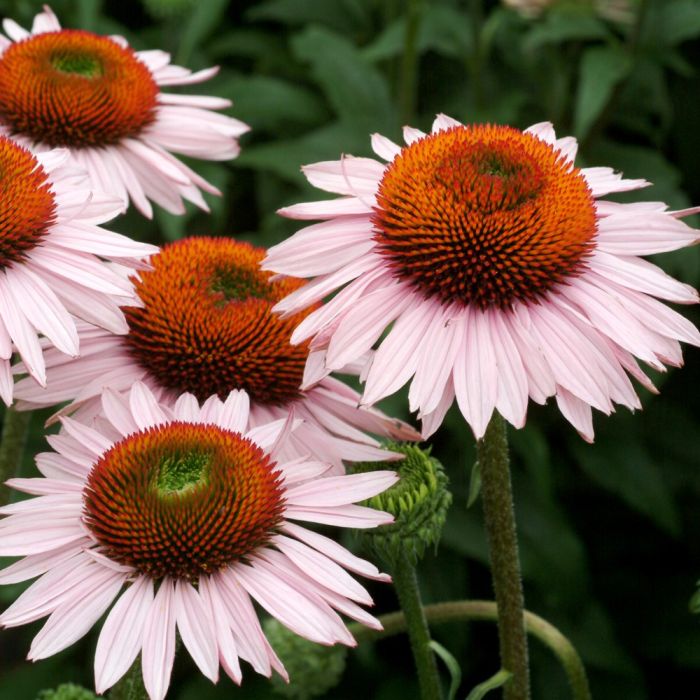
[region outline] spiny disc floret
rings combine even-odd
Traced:
[[[551,145],[528,133],[504,126],[480,125],[454,128],[433,133],[407,146],[387,168],[379,187],[373,221],[379,251],[387,258],[396,276],[410,282],[427,296],[482,308],[510,306],[515,301],[536,301],[555,285],[580,272],[592,247],[596,229],[595,203],[583,175]]]
[[[52,187],[46,172],[31,153],[6,137],[0,137],[0,269],[4,268],[23,261],[28,251],[38,245],[48,232],[55,220],[56,208]]]
[[[259,264],[266,253],[263,249],[229,239],[200,237],[184,239],[168,246],[150,260],[154,269],[142,272],[135,281],[137,293],[143,303],[143,308],[130,307],[124,310],[130,330],[123,340],[134,360],[162,387],[180,393],[190,391],[202,401],[215,394],[224,400],[232,390],[243,389],[258,403],[282,405],[298,398],[308,349],[306,344],[295,346],[290,345],[291,334],[304,314],[282,319],[270,310],[275,303],[299,287],[302,281],[290,278],[270,282],[271,274],[259,270]]]
[[[244,436],[213,425],[174,422],[135,433],[118,442],[102,455],[90,472],[84,493],[84,521],[107,556],[155,579],[167,576],[197,581],[200,575],[214,572],[245,557],[268,542],[281,522],[284,505],[283,492],[274,463],[262,449]]]
[[[131,48],[122,46],[112,39],[81,30],[61,30],[38,34],[9,45],[0,58],[0,120],[16,133],[52,146],[83,147],[107,146],[137,135],[156,118],[158,88],[148,67],[139,60]]]

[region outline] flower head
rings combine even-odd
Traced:
[[[161,87],[203,82],[217,72],[214,68],[194,73],[170,63],[169,55],[160,51],[133,51],[122,37],[107,37],[80,30],[62,29],[53,12],[47,7],[36,16],[30,33],[9,19],[2,23],[9,39],[0,36],[0,129],[36,151],[59,146],[69,149],[73,161],[87,170],[94,185],[122,199],[125,204],[131,199],[144,216],[152,216],[151,199],[172,213],[183,213],[183,198],[207,209],[199,188],[215,194],[219,191],[171,155],[170,151],[197,158],[225,161],[238,155],[237,138],[249,128],[237,120],[210,111],[230,106],[228,99],[163,93]]]
[[[134,282],[139,305],[123,308],[129,328],[127,335],[117,337],[87,326],[81,328],[81,357],[69,362],[56,353],[47,354],[49,381],[46,391],[25,379],[20,381],[16,390],[22,406],[50,405],[68,400],[82,407],[83,412],[99,410],[99,397],[105,385],[119,391],[127,390],[134,381],[143,380],[161,400],[171,405],[183,391],[193,393],[201,402],[216,394],[222,400],[233,390],[244,389],[252,399],[251,419],[255,425],[284,417],[293,409],[305,422],[289,439],[285,457],[292,458],[312,454],[315,458],[330,462],[341,472],[343,459],[355,461],[386,459],[386,453],[365,431],[399,439],[419,439],[415,430],[374,410],[356,408],[360,396],[337,379],[328,377],[308,391],[300,390],[309,344],[290,345],[290,337],[295,326],[307,315],[305,311],[283,320],[271,312],[272,306],[303,283],[293,278],[274,280],[258,267],[266,250],[227,238],[185,238],[164,248],[151,258],[152,269],[140,271]]]
[[[64,417],[64,432],[47,438],[55,451],[36,456],[42,478],[10,480],[10,486],[37,496],[0,509],[7,517],[0,524],[0,555],[25,557],[0,572],[1,584],[39,577],[0,617],[0,626],[16,626],[50,615],[31,645],[29,657],[34,660],[53,655],[82,637],[110,608],[98,640],[95,659],[95,688],[100,694],[121,678],[141,651],[144,682],[151,700],[165,698],[173,662],[176,630],[200,670],[215,683],[220,664],[236,683],[241,681],[240,657],[262,674],[287,673],[264,636],[252,600],[297,634],[320,644],[355,643],[337,611],[374,628],[379,623],[357,604],[371,605],[371,597],[345,570],[384,581],[387,577],[330,539],[291,521],[302,521],[365,528],[392,521],[388,514],[353,504],[382,492],[398,479],[392,472],[320,478],[330,465],[304,460],[280,461],[280,449],[299,423],[293,417],[250,429],[248,395],[234,391],[223,401],[215,395],[200,406],[192,394],[182,394],[171,410],[159,405],[147,387],[137,382],[126,397],[107,390],[103,397],[104,416],[91,427]]]
[[[572,137],[557,139],[550,123],[537,124],[522,132],[506,126],[465,126],[441,114],[429,135],[406,127],[404,148],[377,134],[372,139],[373,149],[386,163],[352,156],[303,168],[311,184],[345,197],[290,206],[279,213],[295,219],[325,219],[271,249],[262,268],[283,274],[316,278],[275,305],[285,319],[337,292],[330,302],[310,312],[291,336],[294,343],[311,341],[314,365],[307,369],[307,381],[316,381],[326,373],[366,355],[388,327],[392,328],[364,368],[366,382],[362,402],[371,405],[412,379],[409,395],[412,410],[419,411],[426,437],[439,426],[454,397],[478,439],[482,437],[494,409],[519,428],[524,424],[529,398],[541,404],[554,395],[562,412],[588,441],[593,437],[591,406],[609,414],[616,402],[635,409],[641,406],[627,373],[654,390],[635,357],[658,369],[682,363],[679,340],[700,345],[700,335],[688,321],[655,299],[695,304],[698,294],[639,257],[695,244],[700,236],[678,219],[696,210],[669,212],[663,203],[617,204],[600,197],[647,186],[644,180],[625,180],[608,168],[578,168],[574,165],[577,143]]]
[[[158,249],[154,246],[135,242],[124,236],[104,230],[97,225],[112,218],[124,208],[120,200],[91,191],[84,172],[68,167],[68,151],[57,149],[35,155],[8,138],[0,135],[0,396],[9,405],[13,398],[13,386],[10,364],[13,343],[23,361],[31,381],[46,385],[45,364],[39,334],[45,336],[44,347],[53,346],[60,355],[77,356],[79,343],[74,316],[96,323],[107,332],[125,332],[125,321],[118,304],[133,303],[134,293],[129,281],[102,261],[110,259],[123,265],[139,266],[141,260]]]

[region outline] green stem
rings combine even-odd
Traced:
[[[3,482],[16,475],[21,462],[27,437],[28,429],[32,414],[30,411],[19,411],[8,407],[5,411],[0,442],[0,503],[7,503],[10,497],[11,491]]]
[[[415,110],[418,56],[417,51],[417,39],[421,16],[421,0],[408,0],[408,4],[404,40],[404,48],[402,56],[399,97],[402,123],[407,125],[412,122]]]
[[[143,681],[140,659],[137,658],[125,675],[111,688],[109,695],[109,700],[149,700]]]
[[[524,621],[524,604],[510,474],[507,438],[505,422],[495,411],[483,438],[476,445],[481,478],[481,493],[486,531],[489,544],[492,576],[498,612],[498,629],[502,667],[513,673],[513,678],[504,688],[504,700],[528,700],[530,696],[528,653]]]
[[[573,700],[592,700],[584,666],[576,650],[569,640],[556,628],[547,621],[531,612],[525,610],[524,616],[526,631],[549,647],[560,662],[566,674],[571,690]],[[450,622],[471,621],[498,621],[498,612],[496,603],[491,601],[455,601],[424,606],[423,612],[427,621],[432,625],[437,625]],[[372,630],[358,624],[351,625],[351,630],[358,642],[376,640],[402,633],[406,630],[406,619],[404,613],[400,611],[378,617],[384,630]]]
[[[430,634],[421,602],[415,568],[404,554],[394,564],[392,570],[393,580],[400,604],[403,611],[402,615],[408,634],[417,670],[422,700],[441,700],[442,695],[435,657],[429,645],[430,641]]]

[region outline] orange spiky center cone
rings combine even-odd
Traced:
[[[398,277],[408,281],[429,297],[481,308],[507,307],[516,301],[537,301],[554,286],[581,272],[593,246],[597,226],[594,199],[582,173],[547,143],[533,135],[505,126],[480,125],[452,128],[425,136],[408,146],[389,165],[380,184],[373,220],[376,242]]]
[[[155,119],[158,89],[150,71],[137,57],[131,48],[121,46],[112,39],[80,30],[62,30],[34,35],[9,46],[0,57],[0,120],[15,133],[52,146],[83,147],[107,146],[138,134]]]
[[[224,399],[233,389],[244,389],[256,403],[283,405],[299,397],[299,389],[308,352],[307,344],[292,346],[289,342],[294,329],[306,313],[283,319],[270,311],[275,303],[299,287],[303,281],[292,278],[270,281],[271,274],[260,270],[259,265],[265,254],[264,249],[226,238],[197,237],[185,239],[169,245],[151,259],[153,269],[141,273],[134,283],[144,308],[129,307],[124,310],[130,330],[123,340],[133,358],[159,386],[178,393],[190,392],[202,401],[215,394]]]
[[[54,197],[47,173],[30,152],[5,137],[0,137],[0,270],[25,260],[28,252],[40,243],[55,220],[56,208]]]
[[[282,520],[284,501],[280,478],[270,457],[258,446],[240,434],[213,425],[174,422],[135,433],[116,443],[100,457],[89,474],[84,492],[84,521],[108,557],[155,579],[167,576],[197,581],[200,575],[214,572],[242,559],[268,542]]]

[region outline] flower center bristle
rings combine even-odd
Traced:
[[[290,278],[270,282],[270,274],[258,269],[266,250],[229,239],[200,237],[185,239],[164,247],[159,254],[151,258],[152,270],[144,271],[134,280],[143,308],[129,307],[124,310],[130,330],[124,342],[132,357],[158,385],[175,393],[191,392],[201,401],[215,394],[224,400],[233,389],[245,389],[254,401],[281,406],[298,397],[308,350],[306,345],[292,346],[289,341],[292,333],[304,314],[283,320],[271,312],[272,305],[302,285],[302,281]]]
[[[56,206],[48,176],[36,159],[30,152],[5,137],[0,137],[0,270],[25,260],[27,252],[39,244],[55,220]]]
[[[156,579],[166,576],[197,581],[200,575],[214,572],[245,557],[268,542],[281,522],[284,506],[283,491],[273,462],[259,447],[241,435],[213,425],[175,422],[136,433],[126,437],[101,456],[89,474],[84,492],[84,521],[108,557]]]
[[[210,456],[202,453],[194,452],[181,455],[169,455],[164,457],[157,471],[156,485],[160,494],[181,494],[198,486],[207,480]]]
[[[229,266],[224,266],[214,271],[212,275],[211,288],[212,293],[220,293],[222,297],[219,304],[224,305],[231,301],[244,301],[250,298],[255,298],[270,301],[274,298],[274,289],[269,283],[266,276],[260,274],[258,269],[251,270],[243,267]]]
[[[51,57],[51,63],[55,69],[61,72],[80,75],[87,78],[94,78],[103,74],[103,68],[101,62],[95,57],[83,54],[67,53],[57,53]]]
[[[0,120],[15,132],[51,146],[85,147],[110,145],[139,133],[155,119],[158,88],[147,66],[138,59],[132,49],[123,47],[111,39],[80,30],[62,30],[35,35],[10,45],[0,57]]]
[[[555,285],[582,270],[597,230],[594,201],[583,175],[548,144],[534,136],[509,127],[482,125],[452,128],[429,135],[404,148],[386,170],[379,187],[373,222],[380,253],[387,258],[397,277],[409,281],[427,295],[446,303],[455,302],[484,309],[494,306],[505,308],[516,301],[536,301]]]

